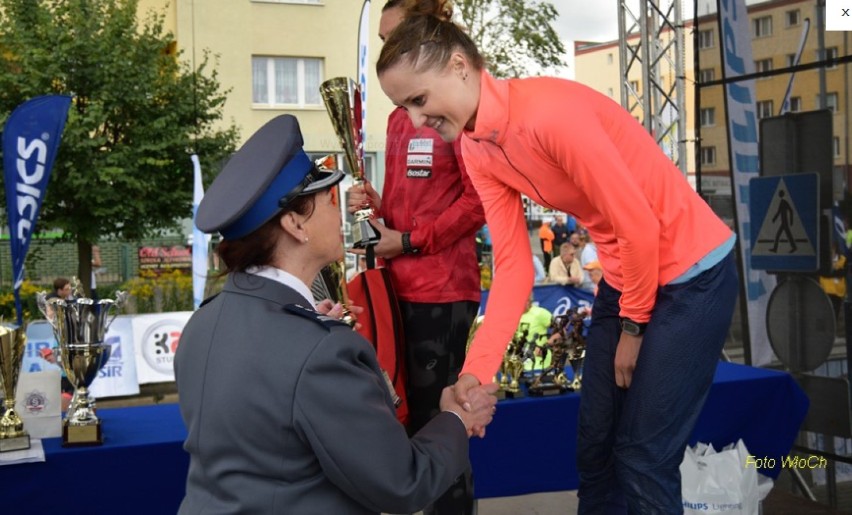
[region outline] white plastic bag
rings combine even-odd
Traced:
[[[687,447],[680,469],[682,478],[682,491],[684,514],[691,514],[757,515],[759,502],[757,471],[755,467],[745,467],[746,461],[749,454],[741,438],[735,446],[731,445],[719,452],[715,451],[712,446],[700,443],[693,448]]]

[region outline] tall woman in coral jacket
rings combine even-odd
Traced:
[[[460,401],[466,401],[468,390],[489,382],[518,323],[533,282],[531,251],[520,194],[525,194],[541,205],[571,214],[587,228],[596,243],[604,274],[594,305],[581,398],[577,459],[580,476],[580,513],[682,513],[679,468],[689,436],[709,390],[730,321],[737,290],[736,268],[731,253],[736,237],[691,188],[683,176],[638,123],[614,101],[576,82],[551,78],[496,80],[484,70],[482,57],[467,34],[452,23],[428,16],[408,17],[387,39],[376,67],[383,90],[395,104],[407,110],[415,127],[430,126],[449,142],[461,135],[465,166],[482,201],[494,243],[495,273],[484,322],[473,341],[455,391]]]

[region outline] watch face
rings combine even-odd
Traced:
[[[622,320],[622,328],[623,332],[633,336],[639,336],[642,332],[640,326],[634,322],[629,320]]]

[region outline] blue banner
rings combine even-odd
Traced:
[[[64,128],[71,100],[71,96],[49,95],[31,99],[17,107],[6,122],[3,134],[3,150],[5,187],[14,283],[14,292],[18,325],[22,324],[22,312],[19,293],[24,274],[24,262],[39,213]]]
[[[545,285],[536,285],[533,289],[533,297],[540,307],[544,308],[551,312],[554,316],[563,315],[570,309],[574,307],[591,307],[595,296],[590,292],[571,286],[564,286],[556,284],[547,284]],[[480,314],[484,314],[489,294],[489,290],[483,290],[480,305]]]

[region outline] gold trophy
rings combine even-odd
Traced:
[[[334,129],[339,139],[349,169],[353,177],[355,186],[361,184],[365,181],[364,146],[362,133],[361,94],[359,85],[352,79],[345,77],[336,77],[323,82],[320,87],[320,92],[325,104]],[[377,244],[380,238],[380,234],[369,222],[375,213],[370,205],[354,213],[355,223],[352,228],[353,244],[355,248],[365,248]]]
[[[16,389],[26,344],[26,337],[23,328],[10,326],[3,324],[0,328],[0,386],[3,390],[5,411],[0,420],[0,452],[30,449],[30,436],[24,429],[22,420],[15,410]]]
[[[63,422],[63,446],[76,446],[99,445],[103,443],[102,426],[96,414],[94,400],[87,390],[96,377],[98,372],[110,357],[110,346],[104,343],[106,331],[127,299],[127,293],[118,291],[116,300],[108,299],[97,301],[87,298],[67,300],[57,298],[47,299],[44,291],[37,294],[37,305],[52,326],[59,346],[59,360],[67,378],[75,388],[74,395]]]

